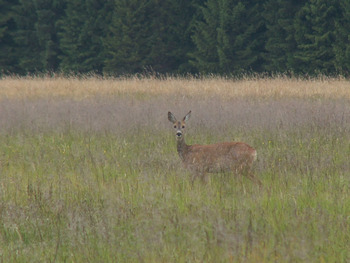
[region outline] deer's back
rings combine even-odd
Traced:
[[[184,156],[183,161],[188,168],[199,171],[208,172],[219,172],[232,170],[238,167],[247,166],[251,166],[253,162],[256,158],[256,150],[247,144],[240,142],[225,142],[223,143],[219,143],[207,145],[191,145]]]

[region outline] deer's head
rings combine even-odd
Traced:
[[[186,123],[189,119],[191,115],[191,111],[188,112],[184,118],[180,121],[178,121],[174,115],[174,114],[169,111],[168,114],[168,120],[173,123],[174,126],[173,126],[176,131],[176,136],[177,140],[179,140],[183,139],[184,131],[186,127]]]

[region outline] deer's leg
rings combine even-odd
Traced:
[[[192,185],[193,185],[195,180],[196,180],[197,177],[199,177],[203,183],[207,183],[209,179],[209,177],[207,173],[205,172],[195,171],[197,172],[194,172],[191,179],[192,181]]]
[[[199,172],[195,171],[194,171],[191,178],[192,185],[193,185],[195,180],[200,174]]]
[[[208,173],[203,172],[201,175],[202,182],[206,184],[207,182],[208,184],[209,178]]]
[[[244,170],[244,173],[247,177],[248,178],[255,183],[256,183],[260,186],[262,186],[262,182],[253,174],[251,165],[247,165]]]
[[[243,162],[245,163],[240,164],[237,170],[239,171],[239,173],[245,176],[249,179],[255,183],[256,183],[260,186],[262,186],[262,182],[252,173],[252,168],[250,163],[249,163]]]
[[[262,181],[261,183],[260,179],[257,178],[253,173],[249,171],[247,174],[247,177],[252,181],[256,183],[260,186],[262,186]]]

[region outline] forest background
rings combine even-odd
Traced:
[[[0,262],[252,262],[350,262],[350,103],[349,60],[350,1],[318,0],[268,0],[262,1],[208,0],[0,0]],[[263,183],[262,188],[243,177],[224,174],[212,175],[207,185],[197,181],[192,185],[189,172],[183,168],[177,153],[172,123],[166,119],[169,109],[180,118],[192,109],[186,139],[189,144],[209,144],[225,141],[244,141],[257,150],[258,158],[254,166],[254,173]]]
[[[116,76],[152,72],[181,75],[190,74],[217,74],[235,76],[251,72],[262,74],[319,75],[346,75],[350,68],[350,2],[346,0],[301,0],[251,0],[247,1],[227,0],[72,0],[0,0],[0,75],[15,74],[22,75],[44,73],[57,73],[79,74],[92,73]]]

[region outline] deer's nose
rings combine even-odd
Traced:
[[[181,137],[182,136],[182,132],[178,131],[176,134],[177,137]]]

